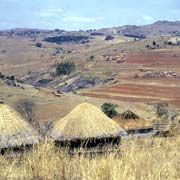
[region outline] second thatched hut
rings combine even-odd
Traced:
[[[63,118],[54,123],[53,127],[50,131],[50,135],[56,142],[62,146],[67,145],[71,147],[71,148],[82,147],[90,148],[93,147],[101,147],[105,145],[110,143],[113,144],[118,144],[120,140],[121,136],[128,134],[116,123],[111,119],[106,116],[101,110],[94,106],[88,103],[82,103],[75,108],[67,115]]]
[[[39,141],[39,136],[37,132],[21,117],[19,113],[18,113],[9,106],[5,104],[1,101],[0,104],[0,150],[10,149],[22,147],[23,145],[23,147],[35,144]]]
[[[113,118],[113,120],[123,128],[130,134],[144,134],[149,133],[153,131],[153,127],[151,123],[146,120],[142,118],[141,118],[133,112],[129,110],[126,111],[119,115]]]

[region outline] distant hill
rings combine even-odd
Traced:
[[[143,38],[149,36],[169,35],[180,35],[180,21],[158,21],[152,24],[139,26],[133,25],[129,25],[117,27],[100,29],[99,31],[103,33],[110,34],[122,35],[137,38],[135,37]]]
[[[116,27],[109,28],[105,28],[97,30],[77,31],[66,31],[57,29],[53,30],[32,29],[24,28],[19,28],[7,30],[4,30],[0,31],[0,36],[15,37],[23,37],[32,38],[45,37],[61,35],[87,35],[91,36],[112,35],[120,35],[137,38],[145,38],[149,36],[170,35],[180,35],[180,21],[158,21],[152,24],[139,26],[135,25],[128,25]]]
[[[0,31],[0,36],[12,37],[16,37],[31,38],[45,37],[49,35],[56,34],[64,32],[65,31],[57,29],[53,30],[38,29],[24,28],[14,28],[16,29],[12,29],[4,30]]]
[[[52,91],[63,92],[73,92],[74,94],[108,100],[117,100],[127,102],[153,103],[161,101],[169,103],[173,105],[180,106],[180,97],[178,91],[180,84],[180,40],[180,22],[159,21],[152,24],[140,26],[129,25],[118,27],[99,29],[100,30],[92,29],[84,31],[66,31],[57,29],[53,30],[29,29],[18,28],[14,29],[0,31],[0,75],[4,83],[10,88],[16,88],[17,93],[20,88],[22,93],[28,87],[16,87],[18,82],[25,84],[33,85],[35,92],[42,88],[53,89]],[[58,73],[60,62],[74,62],[75,68],[70,74]],[[12,96],[3,89],[0,91],[6,93],[7,98],[12,99]],[[31,94],[32,87],[30,93],[33,99],[37,99],[36,94]],[[64,71],[64,65],[61,71]],[[20,97],[23,95],[20,92]]]

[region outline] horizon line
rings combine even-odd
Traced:
[[[23,30],[27,29],[36,30],[53,31],[57,29],[63,31],[81,31],[96,30],[104,29],[113,28],[127,26],[143,26],[150,25],[154,24],[158,22],[180,22],[180,20],[157,20],[151,23],[138,24],[123,24],[118,26],[104,27],[96,29],[97,28],[83,29],[75,30],[71,30],[56,28],[51,29],[31,27],[20,27],[5,29],[1,29],[0,27],[0,31],[6,31],[10,30],[23,29],[21,30],[25,29]]]

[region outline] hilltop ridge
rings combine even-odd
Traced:
[[[159,35],[180,35],[180,21],[173,21],[161,20],[155,22],[151,24],[143,25],[128,25],[113,27],[97,29],[84,30],[74,31],[68,31],[61,29],[47,30],[49,29],[42,29],[34,28],[36,29],[30,28],[17,28],[5,30],[1,30],[0,32],[0,36],[17,37],[25,37],[32,38],[51,35],[56,35],[69,33],[74,34],[78,33],[79,34],[83,34],[85,33],[90,35],[93,33],[98,35],[102,34],[119,35],[123,35],[133,37],[138,37],[145,38],[146,36],[150,36],[154,35],[158,36]]]

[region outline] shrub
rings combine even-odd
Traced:
[[[115,38],[113,36],[109,35],[108,34],[105,38],[106,41],[113,40]]]
[[[156,113],[157,117],[162,118],[168,118],[168,105],[169,104],[165,103],[161,102],[163,103],[158,103],[157,106]]]
[[[35,45],[36,47],[41,48],[42,47],[42,43],[36,43]]]
[[[0,71],[0,79],[1,79],[5,78],[5,74],[4,76]]]
[[[61,36],[48,37],[43,40],[46,41],[47,41],[47,42],[60,44],[66,42],[66,43],[75,42],[77,43],[83,40],[87,40],[90,38],[87,36],[82,36],[78,35],[80,36],[76,35],[78,36],[72,35],[63,35]]]
[[[23,118],[25,118],[27,121],[28,122],[35,128],[39,130],[39,122],[36,120],[35,116],[35,112],[36,106],[34,102],[28,99],[22,99],[18,101],[15,106],[16,110],[21,114]]]
[[[5,50],[0,51],[3,53],[4,53],[8,52]]]
[[[56,73],[57,77],[59,75],[68,75],[73,71],[75,70],[75,64],[72,62],[62,62],[59,64],[57,64],[56,69]]]
[[[119,106],[109,103],[104,103],[101,107],[102,111],[109,117],[112,118],[118,115],[118,114],[115,108]]]
[[[93,32],[89,35],[96,36],[103,36],[104,34],[105,33],[97,32]]]
[[[91,61],[94,60],[95,56],[93,55],[91,55],[90,58]]]
[[[124,36],[134,38],[136,39],[134,40],[139,39],[145,39],[147,37],[145,35],[137,33],[125,33]]]
[[[157,42],[156,44],[156,41],[153,41],[152,44],[154,46],[156,46]]]
[[[13,75],[9,77],[10,80],[15,81],[15,75],[14,77]]]

